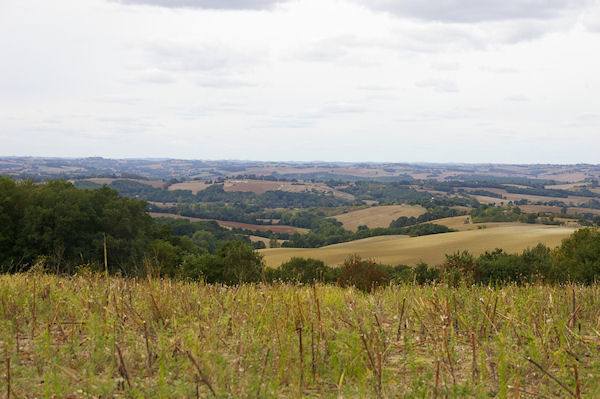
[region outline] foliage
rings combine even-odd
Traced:
[[[600,232],[597,227],[580,229],[563,241],[561,246],[556,249],[552,254],[554,262],[553,262],[551,278],[556,281],[567,281],[583,283],[591,283],[597,281],[600,277]]]
[[[388,282],[390,277],[386,269],[377,264],[372,260],[363,260],[360,256],[355,254],[348,257],[342,266],[338,278],[338,284],[342,286],[342,287],[353,286],[362,291],[368,292],[375,288]]]
[[[89,263],[102,264],[104,256],[104,239],[106,235],[110,271],[133,272],[134,264],[139,264],[144,255],[148,245],[158,233],[150,216],[145,212],[146,204],[142,201],[118,196],[117,192],[106,187],[94,190],[82,190],[65,181],[51,181],[46,184],[36,185],[29,182],[17,183],[7,178],[0,178],[0,262],[3,271],[34,263],[39,257],[44,257],[49,267],[58,272],[70,272],[74,264]]]
[[[402,216],[395,220],[390,223],[390,228],[400,227],[404,227],[427,222],[439,219],[450,217],[465,215],[466,212],[451,208],[447,206],[437,206],[427,210],[427,212],[417,217],[416,218],[412,216],[410,217]]]
[[[267,269],[267,281],[272,281],[279,280],[283,282],[308,284],[312,284],[317,281],[323,283],[332,283],[336,281],[339,273],[339,269],[326,266],[322,261],[310,258],[306,258],[293,257],[289,261],[284,263],[277,269]]]
[[[264,262],[261,255],[253,250],[251,246],[238,241],[233,241],[225,244],[216,250],[216,255],[223,259],[223,271],[222,282],[229,284],[240,284],[246,282],[257,282],[263,279]]]

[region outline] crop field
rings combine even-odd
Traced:
[[[158,398],[292,398],[302,397],[343,398],[579,398],[597,398],[600,394],[598,350],[600,343],[600,287],[527,285],[498,288],[464,285],[458,287],[393,285],[365,294],[354,289],[331,286],[247,285],[232,287],[166,280],[109,278],[85,272],[69,278],[35,273],[0,276],[0,329],[2,396],[18,398],[50,397],[63,398],[153,397]]]
[[[178,183],[170,185],[168,188],[169,191],[182,190],[189,190],[195,195],[199,191],[206,189],[210,185],[203,181],[188,181],[186,182]]]
[[[223,184],[223,189],[228,192],[251,192],[257,194],[262,194],[268,191],[275,191],[279,190],[289,192],[310,192],[314,191],[322,193],[330,192],[336,197],[345,199],[350,201],[354,200],[354,195],[336,190],[322,183],[302,182],[276,181],[243,179],[245,180],[228,179]],[[193,194],[203,190],[211,185],[203,181],[188,181],[190,182],[177,183],[169,186],[168,190],[191,190]]]
[[[468,250],[475,255],[497,248],[502,248],[508,253],[519,252],[529,247],[533,247],[540,242],[550,247],[554,247],[560,244],[562,240],[574,232],[574,228],[539,225],[530,225],[514,223],[487,223],[480,225],[487,227],[474,230],[414,237],[404,236],[380,236],[317,248],[287,248],[265,249],[258,251],[263,254],[267,266],[276,268],[293,257],[316,258],[331,266],[342,264],[349,255],[357,254],[364,258],[372,258],[377,262],[392,265],[403,264],[414,265],[422,261],[432,265],[440,264],[445,258],[445,254],[450,254],[460,250]]]
[[[149,212],[150,215],[155,218],[160,217],[166,217],[191,220],[191,222],[206,221],[211,221],[213,220],[223,227],[230,228],[237,228],[262,231],[271,231],[275,233],[305,233],[309,231],[308,229],[291,226],[274,224],[276,225],[267,225],[251,224],[238,222],[208,219],[191,217],[178,215],[169,213]]]
[[[505,190],[493,188],[485,188],[485,190],[502,195],[505,198],[497,198],[479,195],[471,195],[471,197],[476,199],[482,203],[489,204],[494,203],[498,204],[502,202],[507,203],[510,201],[516,201],[525,199],[531,202],[545,202],[553,200],[567,203],[580,204],[587,202],[590,198],[583,196],[553,197],[534,195],[521,194],[509,193]],[[474,189],[465,188],[466,191],[474,191]]]
[[[377,206],[353,211],[335,216],[334,218],[342,223],[346,230],[356,231],[359,225],[365,225],[371,228],[378,227],[388,227],[392,221],[402,216],[411,217],[417,217],[425,213],[426,209],[420,206],[404,205]]]

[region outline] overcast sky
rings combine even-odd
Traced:
[[[82,0],[0,0],[0,155],[134,157],[158,157],[206,159],[540,163],[600,163],[600,0]]]

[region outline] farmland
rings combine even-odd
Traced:
[[[215,220],[219,225],[228,228],[236,228],[261,231],[271,231],[275,233],[288,233],[288,234],[297,232],[302,233],[306,233],[308,229],[290,226],[280,225],[261,225],[219,220]],[[164,213],[150,212],[151,217],[165,217],[181,219],[185,219],[192,222],[199,221],[209,221],[214,219],[197,218],[178,215],[174,214]]]
[[[318,259],[330,265],[340,265],[350,254],[357,254],[364,258],[372,258],[378,262],[391,265],[402,264],[414,265],[421,261],[431,264],[441,263],[445,259],[445,254],[452,253],[458,250],[468,250],[475,254],[480,254],[486,251],[501,247],[508,252],[516,252],[536,245],[541,242],[550,247],[556,246],[573,232],[574,228],[508,223],[485,223],[487,228],[417,237],[399,236],[384,236],[374,237],[318,248],[288,248],[266,249],[260,251],[264,256],[267,266],[276,267],[294,257],[310,257]]]
[[[391,222],[401,216],[412,217],[418,217],[427,211],[419,206],[412,206],[403,204],[403,205],[380,206],[363,209],[350,212],[335,216],[335,219],[342,223],[343,227],[348,230],[356,231],[359,225],[365,225],[371,228],[376,227],[388,227]]]
[[[106,278],[83,270],[72,278],[33,273],[0,276],[0,342],[2,346],[2,394],[12,397],[159,397],[179,398],[202,397],[284,397],[362,398],[371,397],[432,398],[532,397],[558,398],[573,397],[592,398],[600,396],[600,367],[597,361],[600,297],[597,285],[581,286],[508,285],[502,288],[464,285],[452,289],[444,285],[391,285],[366,295],[352,288],[318,285],[313,288],[287,285],[243,285],[232,287],[154,279]]]

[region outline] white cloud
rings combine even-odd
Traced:
[[[178,8],[234,10],[261,10],[270,9],[278,3],[283,2],[280,0],[109,0],[124,4],[133,5],[147,5],[168,8]]]
[[[430,79],[426,80],[420,81],[416,83],[416,86],[422,88],[431,88],[437,92],[444,93],[454,93],[459,91],[457,84],[451,81],[446,80],[442,79]]]
[[[463,161],[541,160],[598,162],[594,150],[600,143],[596,108],[600,110],[600,57],[593,50],[598,45],[598,5],[587,7],[584,1],[569,2],[553,0],[535,5],[532,1],[484,2],[449,0],[445,2],[345,0],[235,1],[81,0],[0,0],[0,155],[40,155],[274,159],[311,160]],[[511,151],[515,144],[534,143],[537,151]]]

